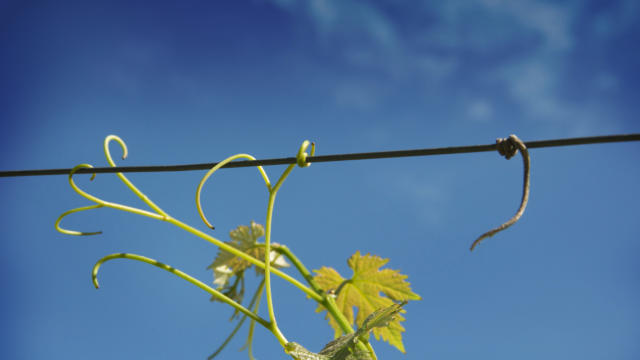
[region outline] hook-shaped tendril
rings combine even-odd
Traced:
[[[530,157],[526,146],[517,136],[512,134],[507,139],[497,139],[496,142],[499,153],[509,159],[515,155],[519,149],[522,156],[524,168],[524,173],[523,190],[520,207],[514,216],[506,222],[499,226],[483,234],[474,241],[470,248],[471,252],[485,237],[490,237],[499,232],[508,228],[520,219],[524,212],[528,202],[530,187]]]
[[[168,214],[166,213],[135,186],[125,175],[118,171],[116,174],[126,186],[144,202],[149,206],[157,213],[164,216],[168,217]],[[104,150],[107,160],[111,167],[116,167],[116,165],[112,158],[109,148],[109,143],[112,141],[116,141],[121,147],[123,151],[122,159],[125,160],[129,152],[125,143],[121,138],[116,135],[108,135],[104,141]]]
[[[216,297],[222,302],[232,306],[240,312],[264,326],[265,328],[270,329],[270,325],[269,322],[217,290],[211,287],[191,276],[173,267],[150,258],[139,255],[128,253],[114,253],[106,256],[100,259],[94,266],[92,272],[92,281],[97,290],[100,287],[97,279],[98,272],[102,264],[110,260],[122,258],[138,261],[153,265],[159,268],[169,272],[177,276],[202,289],[208,293]]]
[[[83,232],[65,229],[61,228],[59,224],[64,217],[70,214],[82,211],[98,208],[105,207],[101,204],[96,204],[89,206],[76,208],[65,212],[59,216],[59,217],[55,222],[55,226],[56,230],[67,235],[84,236],[101,234],[103,231],[89,232]]]
[[[311,142],[311,143],[307,140],[305,140],[302,144],[297,154],[296,159],[297,165],[300,167],[307,167],[311,165],[311,164],[306,162],[307,156],[314,156],[315,152],[315,143]],[[306,153],[307,147],[308,149],[309,144],[311,144],[311,153],[310,155]]]
[[[79,164],[73,168],[70,172],[69,177],[69,182],[71,187],[80,195],[91,201],[101,205],[107,207],[113,208],[146,216],[156,219],[161,220],[166,220],[167,216],[154,213],[140,209],[115,203],[109,202],[89,194],[78,187],[75,183],[73,179],[73,175],[81,168],[93,168],[93,166],[89,164]],[[92,179],[96,176],[93,174],[91,178]]]
[[[201,204],[201,192],[204,185],[208,178],[215,172],[222,167],[228,163],[234,160],[241,158],[252,160],[256,160],[254,157],[248,154],[236,154],[225,159],[218,163],[211,169],[207,172],[200,182],[197,188],[196,195],[196,206],[199,214],[204,223],[211,229],[215,229],[215,227],[209,222],[204,214]],[[262,166],[257,166],[258,169],[269,191],[271,190],[271,184],[269,179],[267,175]]]

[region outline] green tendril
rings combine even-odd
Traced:
[[[116,174],[128,188],[157,213],[168,218],[168,214],[166,213],[137,188],[124,174],[118,172]],[[121,146],[123,150],[123,154],[122,159],[125,160],[128,154],[128,150],[126,145],[124,141],[119,137],[115,135],[110,135],[105,138],[104,143],[104,147],[105,155],[110,166],[117,167],[111,156],[109,148],[109,144],[111,141],[115,141]]]
[[[250,360],[256,360],[253,354],[253,336],[256,322],[252,319],[250,323],[249,329],[247,337],[247,340],[241,350],[247,348],[248,354]],[[257,298],[256,302],[253,308],[253,312],[257,314],[260,305],[260,301],[263,293],[264,292],[260,291]],[[264,285],[264,278],[261,284]]]
[[[120,204],[109,202],[89,194],[78,187],[75,183],[73,179],[73,175],[81,168],[93,168],[93,166],[89,164],[79,164],[72,169],[69,175],[69,181],[70,185],[78,194],[91,201],[106,207],[108,207],[145,216],[156,219],[161,220],[166,220],[166,215],[161,215],[140,209]],[[95,173],[92,177],[92,180],[95,176]]]
[[[101,204],[96,204],[91,206],[81,207],[69,210],[60,215],[55,222],[55,226],[56,230],[64,234],[78,236],[84,236],[101,234],[103,231],[89,232],[83,232],[71,230],[64,229],[60,227],[60,223],[63,218],[73,213],[99,208],[105,206]]]
[[[296,159],[297,165],[300,167],[307,167],[311,165],[311,164],[306,162],[307,155],[308,156],[309,156],[306,152],[306,151],[310,143],[311,145],[311,152],[310,156],[314,156],[315,152],[315,143],[311,143],[307,140],[305,140],[302,144],[297,154]]]
[[[92,281],[97,290],[99,287],[97,276],[100,268],[102,264],[110,260],[122,258],[138,261],[153,265],[177,276],[202,289],[213,296],[217,297],[221,302],[225,303],[259,323],[269,330],[271,327],[269,322],[220,292],[191,276],[173,267],[150,258],[139,255],[128,253],[115,253],[101,258],[94,266],[92,272]]]
[[[208,357],[208,360],[212,360],[225,348],[242,326],[248,315],[243,315],[236,326],[233,330],[225,340],[218,348],[215,352]],[[248,306],[251,309],[257,302],[259,305],[259,299],[261,295],[264,288],[264,280],[262,280],[259,285],[250,302]],[[252,311],[257,315],[257,308]],[[255,324],[255,320],[252,320],[251,324]],[[244,346],[239,350],[242,350],[246,347]]]
[[[202,209],[201,202],[201,192],[204,185],[208,178],[215,172],[222,167],[228,163],[234,160],[241,158],[252,160],[256,160],[254,157],[248,154],[236,154],[225,159],[218,163],[211,169],[207,172],[200,182],[197,188],[196,195],[196,206],[199,214],[204,223],[211,229],[216,229],[207,219]],[[258,169],[267,187],[267,189],[271,190],[271,186],[270,181],[267,175],[262,166],[257,166]]]

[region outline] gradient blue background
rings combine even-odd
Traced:
[[[101,141],[109,134],[119,134],[129,145],[130,157],[120,164],[141,165],[212,162],[243,151],[260,158],[293,156],[304,138],[317,142],[317,154],[374,151],[491,143],[514,132],[524,140],[639,132],[640,5],[635,1],[511,1],[489,0],[429,2],[294,1],[0,1],[0,169],[68,168],[83,162],[105,167]],[[496,153],[316,164],[293,172],[277,197],[273,240],[290,246],[311,269],[330,265],[349,277],[346,259],[357,250],[390,258],[389,267],[403,271],[424,300],[407,305],[406,356],[383,343],[375,344],[380,359],[640,359],[639,143],[626,143],[532,150],[531,200],[523,219],[512,228],[484,242],[473,254],[467,248],[478,235],[510,217],[517,207],[521,190],[522,165],[519,157],[507,162]],[[108,263],[101,272],[101,290],[93,289],[89,271],[97,259],[112,252],[132,252],[156,258],[210,283],[213,274],[205,269],[218,252],[213,246],[165,223],[104,208],[65,218],[64,227],[88,231],[104,230],[99,237],[73,237],[56,233],[52,223],[65,210],[90,204],[71,190],[65,176],[0,178],[0,277],[2,289],[0,359],[205,359],[231,330],[229,307],[208,302],[208,294],[154,267],[123,260]],[[217,227],[213,235],[226,241],[230,229],[253,220],[264,223],[267,193],[255,168],[219,171],[204,190],[203,206]],[[274,281],[275,307],[284,335],[317,352],[333,334],[311,300],[277,277]],[[194,191],[204,172],[130,174],[131,180],[170,214],[204,230],[195,210]],[[99,175],[93,183],[78,178],[83,188],[108,200],[143,206],[113,175]],[[272,335],[258,328],[254,350],[259,359],[286,358]],[[246,359],[246,353],[239,353],[246,327],[219,358]],[[283,167],[268,167],[271,178],[277,178]]]

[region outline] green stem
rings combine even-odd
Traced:
[[[327,310],[330,315],[334,318],[342,330],[345,334],[354,332],[354,329],[353,329],[344,315],[338,308],[332,296],[326,294],[324,290],[318,285],[310,272],[288,247],[284,245],[274,245],[274,250],[280,253],[290,260],[291,262],[298,271],[305,279],[312,288],[314,290],[323,297],[322,301],[319,301]],[[376,360],[376,358],[374,350],[368,341],[364,344],[358,342],[358,347],[362,350],[369,351]]]
[[[274,245],[274,250],[282,254],[289,259],[297,270],[305,279],[316,293],[322,297],[318,302],[324,306],[339,325],[344,333],[354,333],[353,329],[344,315],[338,308],[337,305],[331,296],[326,294],[326,293],[315,281],[311,273],[286,245]]]
[[[286,245],[278,244],[272,244],[274,250],[283,255],[290,260],[293,265],[304,278],[314,291],[319,295],[324,297],[325,291],[316,283],[314,278],[310,271],[304,265]]]
[[[267,321],[235,301],[213,288],[205,284],[199,280],[175,268],[156,260],[135,254],[125,253],[118,253],[114,254],[108,255],[98,261],[95,265],[92,272],[92,280],[96,288],[99,288],[97,277],[100,266],[105,262],[113,259],[122,258],[139,261],[153,265],[171,273],[202,289],[212,295],[218,298],[221,302],[226,303],[262,325],[267,329],[271,329],[271,324]]]
[[[294,164],[288,166],[280,177],[275,186],[269,189],[269,197],[266,220],[265,231],[265,258],[264,263],[266,298],[268,309],[270,322],[272,327],[272,331],[280,343],[284,347],[288,342],[288,341],[278,327],[273,306],[271,286],[271,280],[270,276],[271,272],[271,230],[274,204],[277,193],[286,178],[296,165]]]

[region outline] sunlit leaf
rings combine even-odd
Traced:
[[[389,260],[373,255],[366,254],[362,256],[358,250],[348,261],[348,265],[353,271],[353,276],[349,279],[344,279],[335,269],[324,267],[315,271],[315,279],[319,286],[325,290],[335,292],[336,296],[335,303],[351,324],[356,323],[360,328],[367,317],[377,309],[388,308],[396,301],[419,300],[420,296],[411,291],[410,283],[404,279],[408,278],[397,270],[381,269]],[[401,352],[405,352],[402,340],[402,333],[404,329],[400,323],[405,319],[398,313],[393,320],[389,321],[388,325],[373,328],[374,337],[379,340],[380,338],[399,349]],[[343,334],[341,329],[334,319],[327,316],[330,324],[334,329],[336,338]],[[320,305],[317,311],[326,310]],[[354,316],[354,306],[357,310],[357,315]]]
[[[213,269],[214,277],[213,284],[224,294],[237,302],[242,303],[244,292],[244,283],[243,279],[245,270],[253,266],[251,263],[228,252],[219,250],[215,260],[206,269]],[[259,243],[258,239],[264,236],[265,232],[263,226],[252,221],[249,227],[242,225],[229,232],[231,240],[226,243],[243,252],[257,259],[264,260],[265,250],[263,244]],[[289,266],[284,257],[275,251],[271,251],[270,258],[272,265],[277,268]],[[262,269],[255,267],[258,275],[263,273]],[[212,296],[211,301],[219,301],[219,299]],[[231,281],[235,276],[235,281]]]
[[[263,226],[252,221],[249,227],[242,225],[231,231],[230,232],[231,240],[227,241],[226,243],[252,256],[257,259],[264,260],[264,248],[257,240],[264,235],[264,230]],[[206,269],[213,269],[215,278],[214,283],[220,287],[226,286],[230,278],[252,266],[251,263],[232,254],[223,250],[219,250],[215,260]],[[270,258],[272,265],[276,267],[288,267],[289,265],[283,257],[275,251],[271,251]]]

